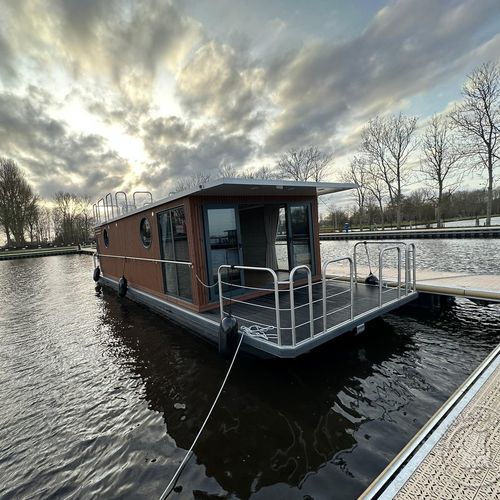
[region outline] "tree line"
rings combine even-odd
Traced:
[[[399,228],[405,222],[437,222],[439,228],[444,218],[486,216],[486,224],[490,226],[492,213],[500,213],[498,189],[493,186],[500,153],[500,66],[489,61],[475,69],[467,78],[462,89],[462,99],[450,112],[433,116],[419,135],[418,118],[401,113],[374,117],[363,127],[358,150],[339,180],[356,184],[356,207],[348,212],[330,207],[330,219],[335,228],[349,220],[362,228],[366,224],[383,228],[389,223]],[[91,203],[88,197],[65,192],[57,192],[53,199],[42,201],[32,189],[13,159],[0,158],[0,223],[7,240],[7,245],[50,242],[73,243],[91,240],[92,217]],[[299,181],[321,181],[331,174],[333,156],[313,146],[283,152],[273,166],[264,166],[257,170],[237,170],[229,164],[223,164],[214,174],[200,172],[189,178],[176,180],[173,187],[174,193],[206,184],[211,176],[268,179],[287,179]],[[473,191],[459,190],[463,177],[475,173],[487,176],[486,189]],[[417,182],[425,187],[410,190]]]
[[[35,193],[15,161],[5,158],[0,158],[0,224],[4,232],[8,247],[23,246],[27,244],[40,245],[51,243],[64,244],[74,244],[87,242],[93,239],[92,228],[93,223],[91,203],[88,197],[66,192],[57,192],[51,200],[43,200]]]
[[[491,225],[491,215],[499,210],[495,206],[494,175],[499,162],[500,148],[500,67],[490,61],[478,67],[467,78],[462,89],[462,100],[450,112],[432,116],[420,137],[418,137],[418,117],[404,115],[378,116],[371,119],[362,130],[358,154],[353,157],[348,168],[343,174],[343,179],[356,183],[356,210],[360,227],[367,218],[374,220],[374,206],[378,212],[377,222],[383,229],[388,216],[395,218],[398,229],[404,220],[415,220],[415,212],[406,213],[408,205],[419,200],[417,205],[428,209],[433,204],[434,216],[428,219],[436,219],[439,228],[444,217],[453,217],[459,215],[453,205],[461,197],[452,195],[461,185],[464,175],[478,173],[486,176],[487,182],[484,203],[476,213],[468,215],[486,215],[486,225]],[[409,187],[419,181],[427,188],[405,195]]]

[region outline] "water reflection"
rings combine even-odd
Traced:
[[[344,339],[301,359],[293,361],[265,362],[246,357],[240,359],[210,424],[195,450],[198,463],[204,464],[207,474],[215,478],[224,491],[246,498],[254,491],[281,482],[296,487],[302,484],[306,476],[316,471],[342,451],[346,453],[356,446],[355,432],[362,425],[373,420],[392,421],[391,413],[401,411],[408,399],[407,389],[391,379],[379,380],[373,390],[367,395],[363,384],[390,358],[403,358],[416,349],[411,337],[398,334],[390,324],[380,321],[371,327],[368,336]],[[215,357],[211,347],[177,338],[175,345],[165,346],[163,336],[155,341],[150,335],[146,340],[138,328],[128,327],[131,323],[136,327],[140,308],[131,304],[123,305],[105,291],[106,321],[114,324],[114,337],[125,346],[130,369],[142,379],[149,408],[163,413],[167,431],[179,447],[187,450],[202,423],[221,380],[221,361]],[[347,474],[352,475],[345,457],[338,456],[335,463]],[[412,386],[426,391],[425,381],[418,377],[412,377]],[[373,408],[371,412],[359,411],[367,403]],[[185,405],[185,410],[175,410],[177,403]],[[188,487],[182,475],[179,484]],[[199,364],[203,358],[203,373]]]
[[[211,345],[128,300],[121,300],[105,288],[98,294],[91,279],[91,260],[81,255],[0,263],[0,285],[5,292],[0,298],[0,319],[7,328],[0,330],[0,383],[2,387],[0,473],[0,496],[8,498],[44,496],[157,498],[168,482],[203,421],[228,367]],[[407,311],[371,323],[363,335],[338,340],[299,360],[265,362],[242,356],[238,361],[213,416],[178,482],[183,490],[172,498],[205,498],[209,496],[252,498],[356,498],[499,340],[500,307],[484,308],[463,300],[436,314]]]

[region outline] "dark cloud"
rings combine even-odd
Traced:
[[[154,150],[156,160],[144,173],[141,177],[141,181],[146,185],[153,186],[164,193],[172,187],[172,180],[191,177],[200,172],[210,173],[215,171],[224,164],[230,164],[236,168],[243,166],[255,151],[256,144],[244,136],[239,134],[225,136],[221,134],[208,134],[199,138],[196,143],[184,144],[176,142],[172,144],[159,147]]]
[[[28,96],[22,97],[7,93],[0,94],[0,155],[12,158],[29,171],[29,177],[42,196],[50,197],[58,190],[70,191],[95,196],[120,186],[130,169],[126,161],[109,148],[105,139],[95,134],[78,134],[69,130],[66,124],[52,118],[45,107],[50,99],[44,91],[31,87]]]
[[[457,2],[453,0],[438,2],[427,0],[416,2],[404,0],[381,9],[360,36],[340,44],[317,43],[308,45],[294,55],[290,53],[276,61],[269,69],[267,83],[275,92],[275,102],[282,111],[275,120],[272,131],[266,141],[267,151],[274,152],[293,145],[328,143],[339,127],[349,119],[365,120],[374,115],[401,105],[404,99],[429,89],[456,71],[462,57],[477,46],[480,31],[492,16],[500,14],[500,3],[495,0]]]

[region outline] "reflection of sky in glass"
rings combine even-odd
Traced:
[[[235,210],[232,208],[226,208],[224,209],[208,209],[208,217],[209,229],[210,237],[218,237],[227,236],[229,230],[236,230]]]

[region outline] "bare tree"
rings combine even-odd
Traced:
[[[12,160],[4,158],[0,158],[0,223],[3,227],[5,232],[8,246],[12,244],[12,236],[18,245],[25,243],[25,231],[27,227],[28,214],[37,203],[38,199],[19,168],[16,163]]]
[[[211,178],[211,174],[208,172],[202,172],[195,173],[191,178],[185,178],[177,179],[174,185],[173,189],[173,193],[177,193],[202,186],[209,182]]]
[[[38,225],[38,221],[40,216],[40,208],[38,202],[39,201],[37,196],[35,196],[30,204],[27,208],[26,213],[26,228],[28,232],[30,239],[31,245],[34,241],[34,237],[38,235],[36,231]]]
[[[51,241],[52,229],[52,211],[49,207],[42,205],[39,209],[39,214],[37,222],[37,228],[38,238],[40,242],[47,242]]]
[[[370,194],[376,203],[379,211],[380,216],[381,228],[384,229],[385,225],[384,210],[384,206],[387,196],[387,187],[382,177],[379,176],[376,165],[370,162],[365,163],[367,187]]]
[[[438,228],[442,226],[442,215],[443,197],[446,192],[451,192],[458,186],[459,174],[459,170],[463,156],[460,151],[448,117],[444,116],[433,116],[426,129],[422,141],[421,165],[420,169],[424,179],[431,188],[436,190],[436,215]]]
[[[254,171],[247,170],[243,171],[241,175],[242,178],[251,179],[276,179],[280,177],[276,170],[268,166],[263,166]]]
[[[53,210],[53,218],[55,234],[58,239],[65,243],[72,243],[88,241],[90,233],[90,229],[92,221],[91,214],[91,204],[89,196],[79,196],[75,194],[66,192],[57,192],[54,198],[55,206]]]
[[[349,166],[346,171],[342,174],[341,179],[342,181],[356,184],[355,192],[356,190],[356,201],[358,209],[360,231],[363,229],[363,217],[368,193],[367,176],[366,159],[358,156],[354,156],[351,161]]]
[[[386,184],[392,205],[396,207],[397,219],[397,227],[401,229],[401,209],[403,197],[402,193],[409,174],[408,159],[418,144],[413,136],[416,129],[417,117],[408,117],[400,113],[389,117],[377,117],[369,121],[362,133],[362,149],[369,161],[377,165],[378,174]]]
[[[312,180],[317,182],[323,180],[328,173],[332,160],[332,155],[321,152],[317,147],[310,147],[298,150],[292,149],[282,155],[276,166],[276,170],[280,177],[292,179],[298,181],[310,181]]]
[[[219,167],[216,173],[216,178],[235,178],[239,177],[238,171],[236,169],[232,164],[228,163],[222,163]]]
[[[451,115],[452,119],[461,131],[467,148],[471,156],[476,159],[475,166],[482,169],[486,169],[488,178],[487,188],[488,192],[486,214],[486,224],[491,225],[492,202],[493,198],[494,170],[498,163],[500,151],[500,69],[497,63],[488,62],[475,69],[468,77],[462,89],[463,101],[457,105]]]

